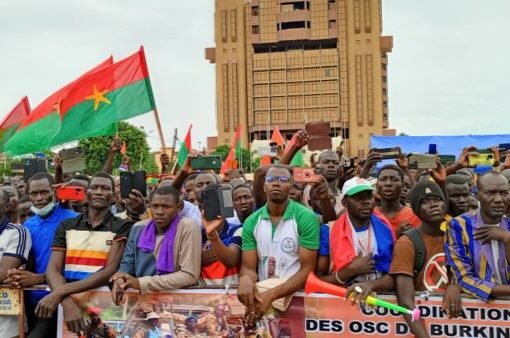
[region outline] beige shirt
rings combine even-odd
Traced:
[[[180,222],[177,230],[174,245],[174,264],[175,272],[164,275],[146,276],[138,278],[140,285],[140,293],[143,294],[151,292],[158,292],[178,289],[196,284],[198,280],[201,268],[201,231],[191,219],[183,218]],[[147,220],[136,223],[135,226],[147,224],[150,220]]]

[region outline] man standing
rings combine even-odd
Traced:
[[[9,202],[9,196],[4,190],[0,190],[0,284],[6,279],[8,270],[17,268],[26,263],[31,246],[31,240],[30,235],[26,229],[21,226],[10,223],[6,216],[6,207]],[[20,335],[19,328],[19,318],[16,316],[0,316],[0,337],[14,337]]]
[[[29,231],[33,240],[33,244],[30,253],[30,262],[26,270],[15,269],[9,270],[7,282],[14,286],[24,288],[46,283],[45,276],[51,253],[51,244],[54,238],[55,231],[62,221],[75,217],[79,214],[64,208],[54,202],[53,178],[50,174],[41,172],[34,175],[30,180],[28,184],[28,195],[33,205],[31,209],[34,215],[24,223],[25,228]],[[55,336],[56,332],[57,318],[56,313],[48,319],[37,319],[35,315],[35,309],[39,301],[50,293],[44,290],[28,291],[25,303],[30,338]]]
[[[508,271],[508,264],[510,260],[510,220],[505,216],[509,203],[509,184],[507,179],[498,172],[489,172],[480,176],[477,181],[478,197],[480,205],[480,210],[464,214],[451,220],[445,242],[445,252],[448,264],[451,268],[457,284],[461,287],[462,291],[480,299],[484,301],[501,296],[510,296],[510,277]]]
[[[470,195],[471,197],[468,183],[464,175],[454,174],[446,177],[446,188],[448,196],[448,210],[445,216],[445,221],[441,225],[441,231],[446,232],[449,223],[451,219],[461,215],[467,212],[469,207]]]
[[[399,304],[410,309],[415,308],[415,291],[429,291],[435,292],[443,291],[448,283],[446,271],[443,245],[444,241],[444,235],[440,227],[446,213],[446,201],[443,193],[439,185],[431,181],[425,180],[417,183],[411,190],[410,195],[413,211],[421,219],[421,225],[416,229],[409,230],[420,236],[412,240],[412,233],[407,232],[399,238],[395,246],[393,260],[391,264],[390,274],[395,277],[396,291]],[[422,321],[412,321],[410,315],[403,315],[412,332],[417,337],[429,337]],[[420,267],[416,262],[424,253],[425,257]],[[420,246],[424,248],[424,252],[418,252],[417,241],[421,242]]]
[[[110,207],[114,199],[114,180],[108,173],[100,172],[92,177],[87,193],[87,197],[89,202],[86,214],[62,222],[56,230],[52,246],[52,251],[46,274],[46,278],[52,292],[41,300],[34,311],[39,318],[50,318],[60,302],[64,310],[66,325],[71,332],[79,333],[85,327],[79,306],[69,296],[105,285],[110,277],[117,271],[133,221],[118,219],[111,214]]]
[[[19,196],[18,192],[16,188],[12,186],[3,186],[2,189],[8,193],[10,199],[7,207],[6,214],[7,218],[8,218],[10,223],[17,224],[22,224],[19,220],[18,207]]]
[[[290,192],[292,181],[291,173],[285,166],[273,165],[267,172],[265,178],[264,191],[267,197],[267,203],[247,219],[243,225],[242,246],[243,251],[242,262],[238,291],[238,298],[247,307],[247,321],[249,325],[254,323],[264,315],[273,301],[291,295],[303,287],[309,272],[314,271],[319,245],[319,223],[317,217],[312,211],[290,199]],[[255,282],[268,279],[269,257],[276,257],[276,269],[275,274],[285,280],[281,284],[265,292],[258,294]]]
[[[395,238],[390,225],[385,218],[373,213],[375,202],[373,195],[373,189],[369,182],[359,177],[355,177],[345,182],[343,190],[343,203],[347,210],[334,224],[331,228],[329,236],[329,244],[324,245],[321,241],[321,246],[329,247],[329,256],[320,254],[317,269],[321,279],[329,283],[345,286],[350,284],[371,281],[370,285],[377,281],[371,288],[371,291],[390,291],[393,287],[393,281],[387,274],[390,268]]]
[[[400,201],[400,197],[402,189],[404,174],[398,166],[394,165],[385,165],[380,170],[376,186],[377,192],[381,199],[381,206],[376,210],[384,215],[389,221],[396,236],[399,237],[402,231],[409,227],[416,227],[422,222],[414,214],[411,208],[402,205]]]
[[[153,218],[136,224],[132,227],[120,266],[119,271],[112,276],[111,281],[113,281],[112,298],[116,304],[125,302],[123,291],[128,288],[139,289],[141,294],[178,289],[193,285],[197,282],[200,270],[200,229],[189,219],[180,217],[178,213],[181,206],[179,193],[174,187],[166,186],[155,190],[151,195],[150,207]],[[118,297],[118,291],[123,295]]]
[[[251,189],[248,185],[242,184],[234,188],[232,192],[233,202],[234,209],[241,224],[243,224],[248,217],[254,212],[254,199],[253,194]]]

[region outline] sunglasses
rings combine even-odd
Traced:
[[[290,178],[285,176],[266,176],[265,181],[267,183],[273,183],[277,182],[281,184],[285,184],[290,183]]]

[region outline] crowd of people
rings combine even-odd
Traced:
[[[495,151],[496,162],[492,169],[482,174],[475,174],[468,164],[468,155],[475,148],[467,147],[452,165],[445,167],[438,161],[436,169],[413,171],[404,155],[389,164],[380,165],[382,154],[372,150],[364,160],[356,159],[354,167],[347,167],[342,149],[325,150],[311,161],[322,177],[307,183],[294,181],[291,160],[307,143],[306,131],[299,131],[291,144],[274,164],[256,168],[253,179],[232,177],[229,171],[221,175],[211,171],[194,171],[189,158],[176,175],[162,179],[145,194],[134,189],[128,198],[120,198],[120,180],[111,175],[113,158],[119,150],[116,142],[112,142],[105,169],[90,177],[83,175],[64,177],[60,160],[55,158],[56,174],[37,173],[26,182],[15,177],[0,188],[0,281],[13,287],[28,288],[38,285],[48,285],[50,290],[29,290],[25,296],[26,326],[28,337],[56,337],[58,305],[62,306],[67,330],[90,337],[101,337],[101,332],[88,330],[82,315],[82,305],[75,302],[71,296],[106,285],[111,288],[113,302],[120,305],[126,301],[125,289],[136,289],[142,294],[168,291],[196,285],[237,285],[237,297],[245,306],[245,332],[249,332],[271,307],[284,311],[294,293],[302,289],[309,274],[314,271],[323,281],[348,288],[348,297],[354,303],[362,303],[367,296],[375,292],[395,291],[400,305],[414,309],[416,291],[444,292],[443,309],[450,318],[457,317],[462,309],[461,295],[466,294],[485,301],[510,294],[510,240],[509,203],[510,157]],[[202,214],[202,191],[215,186],[228,187],[232,194],[234,217],[206,221]],[[63,185],[83,187],[87,194],[83,202],[56,200],[55,188]],[[0,316],[0,337],[14,337],[20,333],[16,317]],[[424,323],[404,316],[412,332],[418,337],[429,337]],[[216,326],[218,337],[232,336],[220,321],[211,321],[207,326]],[[195,318],[188,326],[196,328],[205,319]],[[168,156],[162,156],[163,171],[168,169]],[[182,336],[195,336],[194,331]],[[432,263],[440,269],[430,269]],[[157,319],[156,313],[148,319]]]

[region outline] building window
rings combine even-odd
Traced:
[[[259,7],[257,6],[252,6],[252,16],[258,16],[259,14]]]
[[[282,30],[291,29],[306,28],[306,22],[304,21],[294,21],[292,22],[285,22],[281,23],[281,28]]]
[[[336,20],[329,20],[329,25],[328,25],[330,29],[332,28],[336,28]]]
[[[383,104],[384,108],[387,108],[388,104],[387,106],[387,101],[383,101]]]
[[[386,70],[387,68],[387,66],[384,62],[382,65],[382,70]]]
[[[387,83],[387,77],[386,76],[382,76],[383,83]]]
[[[252,27],[252,34],[259,34],[259,26],[257,25],[253,26]]]

